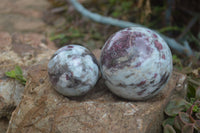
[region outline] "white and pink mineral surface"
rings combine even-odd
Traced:
[[[151,30],[146,28],[138,27],[129,27],[131,28],[126,28],[119,31],[112,35],[107,41],[104,46],[102,50],[100,62],[100,66],[102,74],[106,84],[111,91],[117,95],[126,99],[135,100],[143,100],[152,97],[158,93],[165,86],[169,79],[171,75],[173,66],[172,65],[172,57],[170,49],[166,43],[158,34]]]
[[[60,93],[66,96],[78,96],[83,95],[93,88],[96,83],[98,79],[99,73],[98,65],[96,59],[92,53],[89,50],[82,46],[76,45],[68,45],[61,48],[55,52],[48,64],[48,72],[50,79],[51,82],[55,89]]]

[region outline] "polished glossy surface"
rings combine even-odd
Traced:
[[[60,93],[66,96],[77,96],[82,95],[88,92],[96,83],[98,79],[98,75],[99,71],[98,67],[97,62],[94,56],[89,50],[82,46],[76,45],[69,45],[64,47],[63,47],[56,51],[54,55],[52,57],[48,64],[48,72],[50,79],[51,82],[55,89]]]
[[[171,52],[168,46],[164,40],[156,33],[151,30],[146,28],[136,27],[130,27],[132,28],[127,28],[119,31],[112,35],[107,41],[104,46],[102,50],[100,62],[101,71],[104,78],[106,84],[111,91],[119,96],[127,99],[136,100],[141,100],[149,98],[157,94],[164,87],[168,80],[172,72],[172,57]]]

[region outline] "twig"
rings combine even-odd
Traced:
[[[171,16],[172,8],[174,4],[174,0],[167,0],[167,10],[165,12],[165,21],[167,26],[171,26]]]
[[[178,38],[178,40],[181,40],[185,35],[192,27],[197,21],[199,17],[200,16],[195,15],[197,16],[195,16],[191,19],[189,23],[185,29]]]
[[[188,81],[198,86],[200,86],[200,83],[196,81],[191,78],[188,78]]]
[[[189,53],[190,51],[192,55],[193,50],[192,52],[192,50],[189,45],[188,41],[185,40],[183,43],[185,48],[187,48]]]
[[[62,6],[62,7],[53,8],[51,11],[51,13],[60,13],[66,10],[66,6]]]
[[[199,12],[195,12],[182,7],[177,8],[184,12],[192,16],[200,16],[200,13]]]
[[[88,10],[81,5],[77,0],[69,0],[69,2],[73,5],[76,10],[84,16],[88,18],[93,20],[94,21],[105,24],[116,26],[124,28],[129,27],[135,27],[139,26],[141,27],[145,27],[145,26],[138,24],[137,24],[130,22],[125,21],[103,16],[96,13],[93,13]],[[182,54],[186,54],[187,56],[191,56],[193,55],[193,51],[191,49],[189,45],[185,46],[182,45],[176,41],[175,40],[155,31],[156,32],[163,37],[163,38],[168,44],[171,48]]]
[[[184,46],[179,43],[173,39],[166,36],[162,34],[160,34],[161,36],[167,43],[170,47],[178,52],[183,54],[186,53],[188,57],[189,56],[192,56],[193,54],[193,52],[189,45],[184,45]]]
[[[100,15],[96,13],[93,13],[89,11],[85,8],[79,3],[78,4],[77,0],[69,0],[70,2],[78,12],[79,12],[84,16],[94,21],[105,24],[116,26],[124,28],[129,27],[142,26],[143,28],[143,26],[139,24],[135,24],[130,22],[120,20],[111,18],[112,17],[107,17]]]

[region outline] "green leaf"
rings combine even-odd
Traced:
[[[173,61],[173,65],[180,70],[184,67],[183,66],[181,62],[181,59],[179,58],[175,55],[172,56]]]
[[[17,66],[15,68],[15,74],[18,75],[22,75],[23,73],[21,67]]]
[[[57,35],[52,35],[50,38],[51,41],[58,39],[62,39],[66,37],[66,35],[64,34],[59,34]]]
[[[109,3],[113,4],[112,5],[116,3],[116,0],[109,0]]]
[[[182,133],[193,133],[194,129],[193,124],[187,124],[185,125],[184,125],[182,129]]]
[[[115,17],[119,17],[121,14],[121,12],[117,11],[116,11],[112,13],[112,16]]]
[[[194,112],[198,112],[199,110],[198,106],[196,105],[194,105],[192,111]]]
[[[176,133],[176,132],[172,126],[170,125],[166,125],[164,128],[164,133]]]
[[[162,122],[162,126],[165,127],[167,124],[172,126],[173,124],[174,126],[174,121],[175,117],[171,117],[166,119]]]
[[[15,78],[16,76],[15,71],[13,70],[11,71],[5,72],[6,76],[10,77],[11,78]]]
[[[26,83],[26,79],[24,78],[23,73],[21,67],[17,66],[14,68],[16,69],[6,72],[5,71],[5,75],[11,78],[13,78],[17,80],[23,84],[24,86]]]
[[[174,116],[178,115],[178,113],[187,109],[188,107],[188,102],[186,100],[182,99],[175,99],[170,101],[165,109],[165,113],[169,116]]]
[[[189,101],[192,105],[196,100],[195,98],[190,98]]]
[[[169,27],[164,27],[164,28],[157,30],[162,33],[169,31],[182,31],[182,28],[175,26],[167,26]]]
[[[131,2],[133,1],[129,1],[125,2],[125,0],[121,5],[122,9],[127,11],[128,10],[131,8],[133,3]]]

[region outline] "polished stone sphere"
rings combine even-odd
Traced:
[[[68,96],[78,96],[86,94],[87,92],[93,88],[96,83],[98,79],[99,73],[98,65],[94,55],[86,48],[82,46],[78,45],[68,45],[63,47],[56,51],[54,55],[51,58],[48,64],[48,72],[50,80],[52,84],[56,91],[57,91],[63,95]]]
[[[155,32],[149,29],[140,27],[129,27],[131,28],[126,28],[119,31],[112,35],[106,42],[102,49],[100,61],[100,66],[103,77],[105,79],[105,83],[110,90],[117,95],[123,98],[133,100],[143,100],[155,96],[158,92],[162,90],[167,83],[171,75],[173,66],[172,65],[172,57],[171,52],[168,46],[164,40]]]

